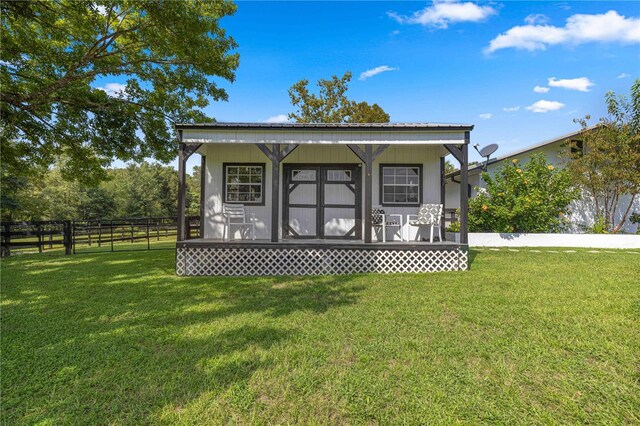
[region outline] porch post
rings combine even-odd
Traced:
[[[468,200],[469,196],[468,185],[468,148],[470,141],[470,133],[468,130],[465,134],[465,144],[461,146],[462,156],[461,154],[460,169],[461,173],[460,190],[460,243],[464,244],[468,244]]]
[[[186,157],[185,152],[186,144],[182,142],[182,131],[178,130],[179,147],[178,170],[178,197],[177,232],[177,241],[182,241],[186,240],[185,224],[186,212]]]
[[[206,156],[202,154],[201,159],[201,163],[200,172],[201,176],[200,182],[201,186],[200,191],[200,232],[199,237],[204,238],[205,219],[204,221],[205,213],[205,196],[206,174]]]
[[[446,195],[445,197],[446,191],[446,185],[445,176],[446,162],[445,157],[440,157],[440,202],[442,206],[442,210],[441,225],[443,228],[446,224],[446,216],[445,207]],[[442,233],[443,239],[446,239],[446,233],[444,229],[441,229]]]
[[[372,183],[373,161],[373,148],[371,144],[367,144],[365,147],[365,183],[364,188],[365,192],[364,203],[364,243],[372,243]]]
[[[280,201],[279,193],[280,183],[280,144],[273,144],[272,152],[275,153],[272,159],[272,194],[271,201],[272,205],[271,212],[271,242],[279,242],[279,223]]]
[[[285,158],[294,150],[297,148],[298,144],[287,144],[281,149],[281,144],[273,144],[271,151],[265,144],[259,143],[254,144],[271,160],[272,168],[271,221],[271,242],[279,242],[279,223],[280,201],[279,193],[280,185],[280,165]]]

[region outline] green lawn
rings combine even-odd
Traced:
[[[173,251],[110,253],[72,256],[30,255],[2,260],[2,424],[17,424],[262,423],[394,423],[640,423],[640,253],[592,253],[579,249],[574,253],[473,251],[472,271],[414,275],[368,275],[310,278],[178,278],[173,273]]]

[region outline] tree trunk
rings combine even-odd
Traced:
[[[612,233],[616,233],[621,229],[624,224],[634,202],[635,198],[637,194],[633,194],[629,203],[621,220],[619,224],[615,226],[612,230]]]

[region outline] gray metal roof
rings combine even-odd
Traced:
[[[443,130],[472,131],[474,126],[470,124],[423,123],[267,123],[245,122],[216,122],[212,123],[175,123],[175,129],[224,129],[247,130],[260,130],[264,129],[275,130],[327,130],[331,129],[348,130],[413,130],[417,131],[424,130]]]

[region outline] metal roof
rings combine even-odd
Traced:
[[[175,123],[175,129],[224,129],[247,130],[365,130],[369,131],[374,130],[412,130],[416,131],[425,130],[445,130],[468,131],[473,130],[474,126],[470,124],[425,123],[267,123],[245,122],[215,122],[211,123]]]

